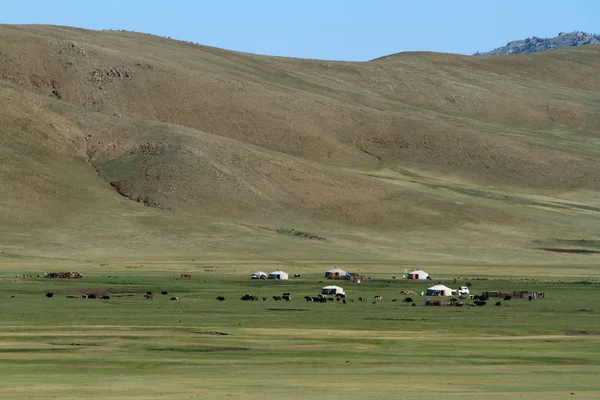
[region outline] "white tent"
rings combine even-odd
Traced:
[[[348,276],[347,272],[339,268],[334,268],[325,272],[325,277],[331,279],[336,279],[343,278]]]
[[[420,270],[416,270],[409,272],[407,277],[408,279],[412,279],[423,280],[430,279],[430,275],[424,271]]]
[[[321,294],[326,295],[339,295],[337,294],[345,295],[344,289],[338,286],[330,285],[332,286],[326,286],[322,288]]]
[[[252,273],[251,278],[254,279],[267,279],[267,275],[266,273],[261,271],[257,271],[257,272]]]
[[[273,271],[275,272],[271,272],[268,277],[269,279],[278,280],[288,280],[289,277],[288,274],[282,271]]]
[[[427,289],[426,295],[429,296],[452,296],[453,289],[452,291],[452,289],[440,284],[441,285],[436,285],[431,287]]]

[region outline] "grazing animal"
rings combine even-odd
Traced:
[[[258,296],[254,296],[248,293],[245,294],[245,295],[241,297],[241,300],[244,301],[258,301]]]
[[[396,302],[398,300],[396,299],[392,299],[392,302]]]
[[[376,296],[374,296],[373,300],[376,301],[382,300],[382,296],[378,295]]]
[[[187,274],[185,273],[183,274],[181,274],[180,277],[182,279],[190,279],[192,278],[192,274],[187,273]]]
[[[302,276],[299,274],[294,274],[294,278],[295,276],[296,278]]]
[[[54,293],[53,292],[49,292],[44,295],[48,298],[50,298],[54,297]]]
[[[410,297],[408,297],[404,299],[403,302],[408,303],[413,303],[413,299]]]
[[[263,301],[267,301],[268,298],[266,297],[262,297],[262,298]]]
[[[313,298],[312,297],[307,295],[308,296],[304,296],[304,298],[305,298],[307,302],[313,302]]]
[[[105,300],[107,299],[110,299],[110,296],[106,295],[105,295],[100,298]]]
[[[219,301],[223,301],[226,299],[222,296],[219,296],[215,299]]]
[[[178,297],[174,296],[175,297],[171,297],[169,300],[175,301],[178,300]]]
[[[501,306],[502,305],[500,301],[499,301],[495,303],[495,306]]]
[[[161,295],[166,295],[169,293],[167,291],[163,291],[162,290]]]
[[[144,296],[144,299],[148,300],[152,300],[153,298],[153,294],[151,292],[147,292]]]
[[[366,300],[366,299],[362,297],[360,297],[357,299],[361,302],[367,301]]]
[[[485,306],[487,304],[486,301],[477,300],[474,302],[476,306]]]
[[[403,290],[402,289],[401,294],[410,295],[415,295],[418,294],[414,291],[410,290]]]
[[[283,300],[287,301],[291,301],[291,295],[290,297],[289,293],[285,294],[282,297]]]
[[[504,297],[504,301],[508,301],[512,299],[512,296],[511,295],[507,295]]]
[[[87,297],[89,299],[96,299],[98,296],[95,294],[88,294]]]
[[[282,300],[282,296],[273,296],[273,300],[275,301]]]

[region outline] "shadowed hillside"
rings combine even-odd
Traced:
[[[144,246],[171,251],[192,246],[219,254],[247,252],[253,256],[356,256],[361,250],[386,259],[417,258],[423,253],[432,258],[487,259],[483,248],[513,254],[513,250],[538,252],[536,242],[593,234],[599,208],[595,195],[599,187],[600,93],[598,45],[534,55],[481,58],[429,53],[408,53],[389,56],[366,63],[348,63],[268,57],[238,53],[129,32],[95,32],[69,28],[37,26],[1,26],[0,31],[0,117],[3,121],[0,179],[3,189],[0,208],[6,247],[16,253],[52,253],[43,243],[47,240],[74,253],[100,252],[132,235],[137,238],[122,249],[126,252],[143,252]],[[327,240],[320,244],[284,235],[291,228],[307,230]]]

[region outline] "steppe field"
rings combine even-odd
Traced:
[[[280,58],[234,52],[134,32],[92,31],[56,26],[1,26],[0,31],[0,377],[0,399],[282,399],[553,399],[600,398],[600,125],[600,47],[595,45],[519,56],[475,57],[433,53],[400,53],[361,63]],[[425,288],[440,282],[454,289],[468,284],[473,296],[489,291],[545,293],[542,298],[490,298],[483,307],[466,297],[460,306],[426,306]],[[346,301],[306,302],[333,282],[346,290]],[[335,266],[371,279],[329,282],[323,274]],[[288,281],[250,280],[252,272],[288,271]],[[433,279],[419,282],[402,278],[413,269],[427,270]],[[81,272],[79,279],[44,278],[44,273]],[[292,301],[273,300],[288,291]],[[259,301],[240,301],[247,292]]]

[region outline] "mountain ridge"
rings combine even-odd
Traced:
[[[587,33],[579,31],[569,32],[571,33],[561,32],[556,37],[548,38],[532,37],[525,39],[512,41],[503,46],[497,48],[483,53],[478,52],[473,55],[480,56],[509,55],[528,54],[555,49],[583,46],[594,44],[600,44],[600,35]]]

